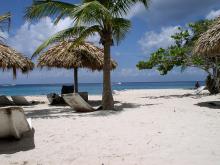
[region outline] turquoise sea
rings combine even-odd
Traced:
[[[55,93],[60,93],[62,85],[72,85],[70,84],[26,84],[22,85],[22,84],[17,85],[13,84],[7,84],[3,85],[0,85],[0,95],[21,95],[25,96],[32,95],[43,95],[54,92]],[[188,81],[186,82],[122,82],[112,83],[112,86],[113,90],[117,90],[138,89],[186,89],[190,89],[194,88],[195,81]],[[90,95],[94,95],[101,94],[102,92],[102,83],[80,83],[79,86],[79,91],[87,91]],[[200,82],[200,85],[204,85],[204,82]]]

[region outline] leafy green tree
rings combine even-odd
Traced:
[[[67,16],[73,19],[74,25],[73,27],[63,30],[52,36],[47,40],[37,49],[33,55],[34,56],[38,54],[48,46],[56,42],[67,39],[74,39],[74,45],[80,44],[80,42],[84,40],[89,36],[94,35],[98,33],[100,37],[100,42],[104,48],[104,57],[103,80],[103,96],[102,101],[103,109],[114,109],[114,103],[112,94],[110,70],[111,46],[116,42],[117,44],[124,39],[131,26],[131,22],[123,17],[129,12],[131,6],[138,2],[143,4],[146,7],[148,7],[149,0],[82,0],[80,4],[72,4],[59,1],[47,0],[35,0],[31,7],[27,8],[26,12],[25,17],[30,20],[37,20],[43,17],[48,16],[55,18],[55,23],[58,23],[60,19]]]
[[[141,70],[142,69],[151,69],[155,68],[159,71],[161,75],[165,75],[174,68],[179,67],[180,67],[183,72],[187,67],[194,67],[199,68],[207,72],[209,76],[207,78],[210,89],[209,89],[211,93],[216,93],[216,89],[213,89],[213,75],[213,71],[215,67],[216,62],[214,59],[210,58],[203,57],[193,54],[193,49],[196,41],[197,41],[201,34],[208,30],[209,26],[213,23],[213,20],[202,20],[194,23],[189,24],[187,29],[179,28],[179,32],[171,36],[171,38],[173,38],[175,42],[174,44],[165,49],[164,48],[160,48],[151,54],[150,58],[146,61],[141,61],[137,64],[137,68]]]

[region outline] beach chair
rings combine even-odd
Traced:
[[[92,112],[98,110],[99,110],[103,107],[101,106],[97,107],[99,108],[94,108],[90,105],[77,93],[74,93],[70,94],[64,94],[62,95],[65,101],[71,108],[77,112]]]
[[[47,99],[48,99],[50,105],[60,105],[58,104],[62,105],[60,104],[66,104],[66,103],[62,97],[55,93],[51,93],[47,95]]]
[[[4,95],[1,95],[0,98],[0,106],[10,106],[15,104]]]
[[[201,93],[206,87],[207,86],[202,86],[198,88],[197,88],[194,93],[197,95]]]
[[[11,96],[12,99],[15,105],[17,105],[24,106],[22,105],[27,106],[32,104],[32,102],[27,101],[25,97],[21,96]]]
[[[13,137],[17,139],[20,139],[24,133],[25,133],[32,130],[31,119],[26,119],[23,109],[20,107],[3,107],[5,108],[0,108],[0,138]]]
[[[61,91],[61,95],[64,94],[74,93],[74,85],[70,85],[70,86],[63,85]]]

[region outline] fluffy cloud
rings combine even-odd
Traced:
[[[73,25],[73,21],[69,18],[62,19],[57,25],[56,24],[55,26],[51,18],[47,17],[43,19],[34,24],[31,24],[27,22],[26,22],[16,31],[15,35],[11,35],[7,36],[7,43],[14,48],[28,56],[32,55],[34,51],[34,50],[48,38],[54,34],[60,31],[70,27]],[[88,41],[98,44],[99,38],[98,34],[95,35],[88,38]]]
[[[206,17],[206,19],[213,19],[219,16],[220,16],[220,9],[218,10],[211,10],[211,11]]]
[[[174,41],[171,37],[171,35],[176,34],[174,33],[178,32],[178,26],[171,26],[169,27],[162,27],[160,32],[158,33],[154,31],[149,31],[145,33],[143,37],[139,40],[139,43],[143,52],[147,54],[161,47],[166,48],[172,44],[174,43]]]
[[[72,25],[72,20],[69,18],[62,19],[55,27],[52,20],[48,17],[43,19],[42,19],[38,22],[35,24],[24,23],[16,32],[15,35],[9,36],[7,41],[9,45],[10,45],[17,50],[25,54],[26,55],[31,55],[38,46],[49,37],[57,32],[69,27]]]

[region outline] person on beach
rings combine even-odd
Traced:
[[[195,84],[195,89],[198,89],[200,86],[199,82],[197,81]]]

